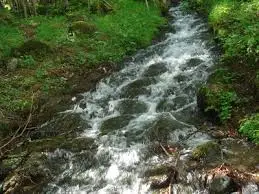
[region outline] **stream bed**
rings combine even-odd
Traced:
[[[154,193],[150,189],[151,183],[158,178],[163,179],[172,166],[178,170],[180,181],[171,186],[171,193],[208,193],[209,189],[203,182],[204,177],[202,173],[203,167],[212,168],[224,163],[230,164],[241,170],[258,167],[259,150],[241,139],[236,139],[229,137],[218,140],[212,135],[213,125],[210,129],[202,130],[198,127],[205,121],[197,110],[196,97],[197,88],[206,81],[218,58],[216,46],[213,42],[206,21],[196,15],[186,14],[181,11],[181,6],[171,8],[169,12],[171,20],[170,24],[172,31],[167,33],[162,41],[145,49],[140,51],[128,61],[123,64],[121,70],[102,80],[97,86],[95,90],[82,94],[82,99],[76,102],[72,108],[60,114],[67,120],[71,120],[76,116],[80,121],[76,122],[82,129],[75,141],[88,140],[87,144],[81,143],[81,148],[85,145],[88,149],[76,150],[58,149],[53,152],[47,152],[48,161],[52,167],[52,173],[56,174],[54,179],[43,189],[42,193],[59,193],[120,194]],[[215,144],[203,162],[192,160],[193,150],[205,143]],[[253,183],[242,186],[243,193],[258,193],[258,186]],[[55,128],[57,123],[49,122],[44,125],[45,128]],[[57,124],[63,123],[62,118]]]

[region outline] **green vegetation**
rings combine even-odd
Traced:
[[[137,50],[150,44],[152,40],[159,30],[159,27],[165,24],[165,20],[161,15],[161,9],[152,2],[149,3],[149,8],[147,8],[145,2],[130,0],[121,0],[117,1],[71,1],[68,9],[61,1],[54,4],[47,3],[37,5],[36,9],[37,15],[30,6],[24,18],[20,16],[24,14],[23,10],[18,10],[14,9],[10,11],[0,9],[0,88],[1,92],[0,99],[0,109],[3,113],[10,112],[18,112],[26,110],[30,107],[32,100],[32,96],[34,96],[34,103],[37,103],[37,98],[42,95],[53,95],[60,92],[66,92],[70,90],[69,81],[74,75],[78,75],[101,64],[112,64],[120,61],[127,55]]]
[[[194,149],[192,153],[192,157],[197,160],[204,158],[206,158],[209,154],[213,155],[217,154],[216,155],[220,153],[220,148],[218,144],[212,141],[208,141],[210,142],[207,142],[198,146]]]
[[[239,127],[239,132],[240,132],[248,137],[253,141],[258,144],[259,144],[259,114],[256,114],[244,120],[241,124],[240,129]]]
[[[234,59],[236,58],[252,65],[255,65],[259,60],[258,56],[259,52],[259,25],[258,21],[259,1],[255,0],[250,0],[246,1],[240,0],[209,0],[211,1],[203,0],[189,0],[189,6],[194,9],[200,12],[208,15],[210,25],[212,26],[215,33],[222,43],[225,50],[224,56],[228,59]]]
[[[226,121],[231,118],[232,111],[232,107],[237,101],[237,95],[234,90],[233,92],[227,88],[220,87],[220,85],[208,85],[210,86],[205,86],[200,89],[200,92],[205,98],[206,109],[203,111],[208,112],[212,111],[216,113],[222,123]]]
[[[259,25],[258,21],[259,5],[259,0],[186,0],[184,3],[184,9],[189,10],[194,10],[208,17],[209,23],[214,33],[216,38],[223,47],[222,59],[216,72],[211,75],[206,86],[203,86],[200,90],[198,98],[200,108],[206,113],[207,112],[213,111],[217,113],[222,123],[229,123],[230,125],[239,126],[239,120],[252,113],[257,113],[258,109],[257,109],[259,98],[259,81],[258,77],[259,68],[258,64],[259,60]],[[256,142],[258,142],[258,116],[254,116],[241,123],[240,132],[244,134]]]

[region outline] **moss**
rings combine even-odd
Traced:
[[[210,154],[214,154],[219,152],[220,150],[220,148],[218,144],[212,141],[210,141],[208,142],[198,146],[193,150],[192,154],[193,158],[198,160],[199,159],[200,159],[204,158]]]
[[[256,143],[259,144],[259,113],[256,114],[246,119],[242,122],[241,123],[239,130],[239,132],[243,134]]]
[[[161,165],[163,166],[158,166],[154,168],[146,170],[144,173],[144,177],[152,177],[162,175],[168,174],[168,171],[169,173],[172,169],[172,167],[170,166]]]
[[[90,138],[70,138],[66,136],[59,136],[55,137],[38,140],[33,141],[27,144],[25,149],[26,149],[31,152],[52,151],[53,151],[58,148],[60,149],[64,149],[69,151],[78,152],[84,150],[90,150],[96,148],[95,143],[94,145],[94,140]]]
[[[41,41],[35,40],[29,40],[22,44],[19,48],[14,51],[16,52],[15,54],[19,56],[21,55],[24,56],[30,56],[41,57],[47,55],[47,54],[51,53],[51,48],[45,43]]]
[[[24,157],[26,157],[28,153],[25,151],[17,154],[9,155],[8,158],[3,160],[2,163],[3,167],[6,168],[10,169],[14,169],[23,161]]]

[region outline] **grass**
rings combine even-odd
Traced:
[[[11,25],[3,24],[0,23],[0,58],[10,55],[11,49],[14,48],[18,47],[23,43],[25,39],[22,34],[18,27],[16,26]]]
[[[0,17],[5,17],[7,22],[0,22],[0,58],[4,59],[6,66],[9,58],[14,57],[19,58],[19,63],[17,69],[12,72],[6,72],[5,75],[0,77],[0,109],[12,112],[19,112],[25,110],[30,107],[32,95],[39,96],[43,94],[52,95],[67,89],[67,80],[70,79],[69,74],[86,71],[90,68],[105,63],[115,63],[121,61],[125,56],[134,52],[138,49],[149,45],[154,37],[159,32],[159,27],[165,23],[165,19],[161,15],[161,11],[158,6],[151,5],[148,10],[145,3],[132,0],[119,0],[112,2],[113,10],[106,13],[102,12],[93,12],[89,10],[87,6],[81,6],[62,15],[57,9],[54,14],[48,16],[40,15],[30,17],[26,19],[16,18],[12,16],[8,13],[0,14]],[[71,27],[75,22],[86,28],[91,27],[90,32],[86,29],[72,32],[74,36],[70,36]],[[35,52],[35,50],[42,50],[42,45],[46,49],[41,52]],[[23,44],[32,39],[36,41],[27,44]],[[18,52],[12,53],[18,48]],[[8,21],[13,18],[12,22]],[[4,69],[7,67],[0,67]]]

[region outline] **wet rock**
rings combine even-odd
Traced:
[[[190,69],[199,65],[203,62],[201,59],[197,58],[191,58],[188,62],[181,67],[182,70],[184,71]]]
[[[166,68],[166,64],[164,63],[157,63],[150,65],[147,70],[143,73],[143,76],[148,77],[152,77],[157,76],[161,74],[166,72],[168,69]]]
[[[19,59],[15,58],[13,58],[9,61],[8,62],[6,66],[8,72],[11,72],[16,70],[19,65]]]
[[[148,107],[147,106],[144,102],[142,102],[135,100],[123,100],[118,103],[118,107],[117,108],[121,115],[122,114],[133,114],[142,113],[146,112]]]
[[[70,134],[71,136],[76,135],[76,134],[82,132],[86,127],[87,129],[88,124],[85,120],[81,119],[80,115],[78,114],[61,114],[48,123],[45,124],[40,128],[34,131],[30,134],[30,137],[32,140],[45,138],[59,136],[57,135],[64,134]]]
[[[156,108],[158,112],[168,112],[174,110],[179,110],[177,109],[181,108],[188,103],[188,99],[184,96],[177,96],[177,97],[169,101],[167,100],[162,100],[162,101],[158,103],[157,108]]]
[[[121,115],[123,116],[119,116],[108,119],[103,122],[100,129],[102,133],[102,135],[104,135],[124,127],[128,125],[130,121],[130,120],[134,118],[134,116],[130,115]]]
[[[123,98],[134,98],[140,95],[150,94],[150,89],[148,88],[147,87],[153,83],[154,83],[155,80],[151,78],[144,78],[142,79],[136,80],[123,87],[121,90],[121,95],[119,95]]]
[[[150,186],[150,189],[154,190],[155,189],[160,189],[168,187],[170,184],[175,183],[177,182],[178,174],[177,170],[172,168],[169,173],[166,177],[166,178],[158,180],[153,181]]]
[[[146,132],[146,137],[151,141],[167,142],[168,140],[172,138],[170,135],[170,134],[176,130],[181,129],[185,127],[185,125],[176,120],[168,114],[164,114],[160,116],[154,123]]]
[[[162,166],[157,166],[150,169],[148,169],[144,172],[143,176],[146,177],[151,177],[168,174],[172,169],[172,166],[166,165],[160,165]]]
[[[238,186],[234,181],[234,180],[227,176],[218,176],[213,179],[209,186],[209,192],[212,194],[229,194],[238,190]]]
[[[181,74],[177,75],[174,79],[178,82],[187,82],[189,79],[189,77],[185,75]]]
[[[221,144],[222,150],[224,154],[223,156],[225,162],[233,166],[237,169],[241,171],[249,171],[249,168],[255,168],[257,164],[258,166],[259,156],[259,147],[255,146],[255,145],[250,143],[243,140],[232,138],[225,138],[221,140]]]
[[[90,138],[73,138],[75,137],[70,138],[65,136],[58,136],[56,137],[48,138],[32,141],[27,144],[26,147],[29,151],[33,151],[38,152],[46,151],[51,152],[59,148],[60,149],[62,149],[73,152],[79,152],[85,150],[91,150],[96,148],[96,144],[94,143],[94,139]]]

